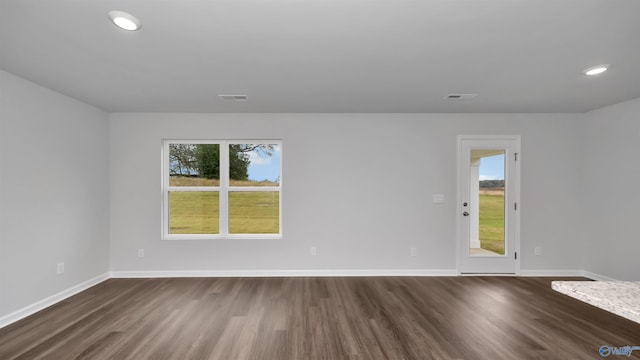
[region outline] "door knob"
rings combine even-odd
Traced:
[[[468,205],[467,201],[466,203],[465,201],[463,204],[464,207],[467,207]]]
[[[469,213],[465,211],[464,213],[463,211],[463,215],[465,216],[469,216]]]

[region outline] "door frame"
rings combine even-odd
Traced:
[[[456,271],[459,276],[476,276],[480,275],[503,276],[520,276],[521,253],[520,249],[521,209],[522,208],[520,192],[521,178],[521,139],[520,135],[457,135],[457,186],[456,190],[457,194],[456,213]],[[475,273],[461,273],[461,253],[462,236],[466,237],[468,242],[468,236],[463,229],[465,229],[463,215],[462,215],[465,210],[463,206],[464,199],[462,190],[468,180],[462,179],[463,170],[463,166],[467,161],[468,154],[463,153],[463,140],[498,141],[515,141],[515,155],[516,159],[515,164],[515,181],[511,180],[509,184],[514,187],[513,192],[514,198],[511,202],[517,204],[517,210],[513,212],[513,216],[512,223],[515,228],[513,238],[513,246],[515,254],[515,269],[514,274],[509,273],[507,274],[493,273],[489,274]],[[514,206],[512,203],[505,206]]]

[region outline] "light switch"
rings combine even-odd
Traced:
[[[445,202],[445,198],[444,194],[434,194],[433,193],[432,198],[433,203],[440,204],[444,203]]]

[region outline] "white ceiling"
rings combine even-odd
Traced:
[[[640,0],[193,0],[0,0],[0,68],[52,89],[109,111],[213,112],[403,112],[419,113],[456,112],[583,112],[640,96]],[[144,28],[136,32],[125,32],[109,22],[107,11],[126,10],[141,19]],[[609,72],[589,79],[581,73],[584,68],[603,63],[612,64]],[[249,102],[223,102],[217,94],[248,94]],[[478,93],[476,99],[452,101],[443,99],[449,93]]]

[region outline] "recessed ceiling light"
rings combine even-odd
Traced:
[[[139,20],[134,16],[128,13],[121,11],[110,11],[108,14],[112,22],[117,26],[122,29],[130,31],[134,31],[139,30],[142,26]]]
[[[609,64],[601,64],[603,65],[599,65],[588,68],[583,71],[584,75],[591,76],[600,74],[608,70]]]

